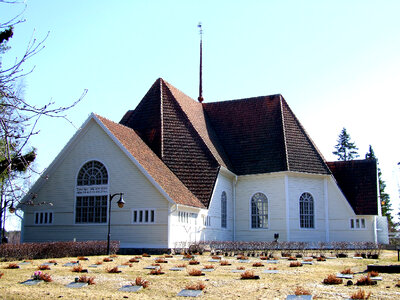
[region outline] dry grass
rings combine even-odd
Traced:
[[[350,275],[355,273],[349,268],[343,270],[339,273],[343,274],[347,274]]]
[[[15,263],[11,263],[6,267],[4,268],[7,269],[18,269],[21,267],[17,266],[19,265]]]
[[[199,283],[193,284],[189,284],[185,286],[185,289],[190,290],[204,290],[206,286],[204,283],[200,282]]]
[[[275,274],[258,274],[261,278],[255,281],[240,280],[240,274],[230,272],[240,267],[246,270],[250,270],[254,261],[249,263],[238,262],[234,259],[230,260],[231,266],[217,267],[215,271],[206,273],[206,276],[194,278],[188,275],[187,271],[174,271],[164,270],[165,274],[161,276],[152,276],[150,288],[144,289],[138,294],[128,294],[117,291],[121,286],[135,282],[135,277],[148,278],[149,270],[143,269],[154,260],[142,259],[130,268],[124,268],[123,273],[115,274],[106,273],[105,267],[90,268],[91,262],[101,261],[107,256],[88,256],[89,261],[81,261],[82,266],[88,269],[89,273],[84,275],[96,277],[96,284],[79,289],[69,289],[64,286],[71,282],[82,273],[71,273],[71,267],[62,267],[66,263],[77,259],[75,257],[57,258],[58,265],[52,266],[50,271],[44,271],[50,275],[53,281],[48,283],[42,283],[36,286],[26,286],[19,283],[29,279],[39,266],[50,259],[33,260],[30,264],[23,265],[18,269],[5,269],[10,262],[18,264],[22,261],[0,262],[0,273],[5,273],[0,280],[0,299],[18,299],[40,300],[61,299],[65,300],[80,299],[108,299],[112,300],[121,299],[126,295],[133,299],[174,299],[179,300],[177,293],[188,284],[196,283],[196,279],[209,279],[207,286],[207,292],[202,295],[203,300],[214,299],[284,299],[299,286],[311,291],[315,299],[328,300],[339,300],[351,295],[359,289],[354,286],[345,286],[344,284],[333,286],[322,284],[322,280],[329,274],[335,274],[345,269],[349,268],[357,273],[366,269],[368,264],[375,263],[376,260],[366,259],[362,260],[352,259],[352,253],[348,258],[328,259],[324,264],[305,265],[301,268],[290,268],[287,260],[279,260],[277,264],[271,265],[266,265],[265,269],[278,267],[279,273]],[[383,280],[376,285],[363,287],[367,294],[371,291],[374,299],[390,300],[399,298],[400,288],[394,287],[400,278],[398,274],[382,274]],[[385,250],[379,260],[379,264],[396,264],[397,258],[397,252]],[[202,266],[209,265],[209,259],[213,256],[206,254],[195,256]],[[133,257],[132,255],[119,255],[114,261],[112,266],[119,265]],[[168,261],[173,266],[189,263],[183,261],[181,256],[175,256]],[[363,277],[357,274],[357,279]]]
[[[106,272],[109,273],[118,273],[122,272],[118,269],[118,266],[111,268],[106,268]]]
[[[136,277],[135,282],[131,284],[133,285],[140,286],[144,287],[142,288],[147,288],[150,284],[150,282],[146,280],[145,280],[141,277]]]
[[[230,266],[231,264],[226,260],[221,260],[220,263],[221,266]]]
[[[206,269],[214,269],[214,266],[212,265],[204,265],[203,268]]]
[[[369,298],[371,294],[371,293],[370,291],[367,295],[365,291],[360,289],[356,292],[352,294],[351,299],[369,299]]]
[[[372,271],[368,272],[368,275],[371,277],[375,277],[379,276],[379,272],[375,271]]]
[[[296,262],[291,262],[289,266],[290,267],[301,267],[302,265],[302,263],[300,262],[294,261]]]
[[[256,262],[251,265],[254,267],[262,267],[265,265],[259,262]]]
[[[88,283],[88,285],[94,285],[95,283],[94,279],[96,278],[94,277],[88,277],[84,275],[82,277],[81,275],[78,279],[78,282]]]
[[[305,288],[298,286],[294,292],[294,293],[296,296],[303,295],[311,295],[310,291],[306,290]]]
[[[358,280],[357,279],[356,285],[360,286],[369,285],[375,285],[378,283],[375,281],[371,280],[369,273],[368,275],[363,277]]]
[[[342,282],[344,281],[340,278],[337,278],[335,275],[331,274],[329,275],[328,276],[328,277],[323,280],[323,283],[327,285],[336,285],[344,283]]]
[[[251,271],[248,270],[246,271],[245,272],[241,274],[241,279],[254,279],[258,277],[253,273],[255,272]]]
[[[197,269],[190,269],[189,271],[188,269],[188,274],[191,276],[199,276],[203,275],[202,271]]]

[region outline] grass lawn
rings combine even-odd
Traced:
[[[178,255],[165,259],[169,262],[160,264],[165,274],[161,275],[149,275],[150,271],[143,268],[152,265],[159,256],[141,258],[139,263],[132,263],[131,267],[118,268],[123,272],[117,273],[107,273],[106,269],[121,265],[136,256],[119,255],[111,262],[104,262],[97,269],[89,266],[103,260],[106,256],[94,256],[85,261],[79,261],[83,268],[88,269],[88,273],[75,273],[71,271],[73,267],[64,267],[65,262],[76,261],[76,257],[54,259],[58,264],[49,267],[52,269],[41,271],[51,275],[53,282],[43,282],[35,286],[27,286],[20,283],[31,278],[34,272],[38,270],[38,266],[49,261],[50,259],[33,260],[29,264],[21,265],[19,269],[9,269],[5,268],[11,263],[21,264],[21,261],[0,263],[0,274],[5,273],[0,280],[0,299],[145,299],[186,298],[176,296],[186,285],[201,282],[206,285],[201,299],[285,299],[288,294],[293,294],[297,287],[301,287],[311,292],[315,299],[343,299],[348,298],[361,288],[357,286],[346,286],[347,279],[341,285],[325,285],[321,282],[330,274],[335,274],[348,268],[355,272],[353,282],[366,275],[365,271],[368,264],[397,264],[397,252],[391,251],[383,251],[379,260],[346,258],[332,259],[322,262],[313,261],[313,265],[304,265],[300,267],[289,267],[290,262],[281,258],[277,264],[269,264],[257,258],[250,257],[250,262],[240,262],[234,257],[222,257],[232,264],[228,266],[222,266],[217,262],[208,262],[212,257],[208,254],[195,257],[201,264],[191,266]],[[387,274],[381,273],[383,280],[372,286],[361,287],[366,292],[371,292],[371,299],[400,299],[400,288],[394,286],[400,279],[400,274]],[[120,287],[131,284],[139,276],[149,281],[151,286],[136,293],[117,291]],[[78,289],[64,287],[81,275],[95,277],[95,285],[91,285]],[[253,270],[256,275],[260,276],[260,280],[240,280],[240,273],[232,273],[238,267],[243,267],[247,270]],[[206,265],[213,265],[215,270],[198,277],[188,276],[188,269],[200,269]],[[170,271],[169,269],[181,264],[187,264],[184,271]],[[277,268],[278,274],[267,274],[262,272],[270,268]],[[261,262],[265,266],[253,267],[254,262]]]

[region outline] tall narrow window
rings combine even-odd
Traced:
[[[108,174],[104,165],[97,161],[90,161],[83,165],[78,174],[76,192],[75,223],[107,223],[107,210],[108,188]]]
[[[268,228],[268,200],[266,196],[264,194],[260,193],[255,193],[257,194],[254,194],[251,200],[251,228]]]
[[[227,198],[226,193],[227,192],[223,191],[221,197],[221,226],[222,228],[226,228],[227,226]]]
[[[300,221],[300,228],[314,228],[314,201],[312,195],[309,193],[303,193],[300,197],[299,201]]]

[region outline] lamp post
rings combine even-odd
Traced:
[[[125,203],[123,199],[123,193],[116,193],[112,195],[110,193],[109,198],[109,203],[108,222],[108,227],[107,246],[107,255],[111,254],[110,253],[110,236],[111,238],[110,230],[111,222],[110,224],[111,218],[111,204],[112,200],[114,197],[119,195],[120,197],[121,198],[117,201],[118,207],[123,208],[123,207]]]

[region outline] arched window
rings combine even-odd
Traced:
[[[80,170],[77,178],[76,195],[75,218],[75,223],[107,223],[107,210],[108,188],[108,175],[106,167],[101,163],[97,161],[88,161]]]
[[[314,228],[314,202],[313,198],[311,194],[306,192],[301,195],[299,201],[300,222],[300,228]]]
[[[251,228],[268,228],[268,200],[266,196],[264,194],[260,193],[255,193],[257,194],[254,194],[251,200]]]
[[[227,192],[223,191],[221,197],[221,226],[222,228],[226,228],[227,226],[227,198],[226,193]]]

